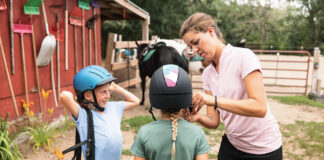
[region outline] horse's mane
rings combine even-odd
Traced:
[[[142,51],[143,53],[143,50],[150,44],[144,43],[140,44],[137,46],[137,58],[139,61]]]

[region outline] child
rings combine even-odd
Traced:
[[[104,68],[96,65],[91,66],[88,66],[79,71],[75,76],[73,80],[73,85],[77,98],[77,102],[75,101],[72,93],[68,91],[63,91],[60,95],[60,101],[72,114],[74,120],[75,120],[80,137],[81,142],[87,140],[88,133],[88,126],[87,111],[91,111],[92,115],[94,133],[94,149],[89,158],[86,152],[86,148],[92,150],[93,148],[87,148],[87,144],[82,145],[83,154],[85,159],[105,159],[120,160],[122,149],[122,136],[120,128],[121,117],[122,117],[124,111],[139,105],[139,99],[131,93],[114,83],[115,78]],[[111,91],[119,94],[123,97],[124,101],[109,101]],[[90,126],[89,130],[91,130]]]
[[[196,160],[208,159],[208,153],[210,149],[203,130],[199,127],[182,119],[179,114],[181,109],[187,109],[192,106],[192,89],[191,82],[187,73],[181,68],[175,65],[170,65],[165,65],[156,70],[152,77],[150,84],[149,95],[151,106],[153,107],[161,110],[161,119],[141,127],[131,148],[131,152],[135,155],[134,160],[155,160],[159,159],[166,160],[174,159],[181,160],[189,160],[198,159]],[[151,112],[151,113],[155,120],[153,113]]]

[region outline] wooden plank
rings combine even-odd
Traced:
[[[142,40],[149,40],[149,37],[148,39],[149,35],[149,18],[148,20],[146,19],[142,21]]]
[[[132,79],[128,81],[128,80],[118,83],[118,85],[124,88],[135,85],[141,82],[141,79],[139,78],[135,78],[133,79]]]
[[[120,69],[127,68],[127,61],[123,61],[125,62],[116,63],[112,63],[112,71],[115,71]],[[131,67],[139,65],[138,64],[138,60],[130,60],[130,65]]]
[[[130,48],[137,48],[137,46],[135,42],[136,41],[119,41],[115,42],[115,49]],[[145,41],[137,41],[139,44],[144,43],[150,43],[153,41],[149,41],[147,40]]]
[[[123,0],[114,0],[114,1],[127,9],[136,14],[140,17],[144,19],[147,19],[149,22],[150,17],[148,13],[143,10],[140,9],[131,4],[127,1]]]
[[[117,34],[111,33],[109,33],[108,36],[107,46],[106,53],[105,63],[105,67],[110,73],[112,70],[112,64],[114,57],[115,54],[114,53],[115,49],[114,51],[114,45],[117,38]]]

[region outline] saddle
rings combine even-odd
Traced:
[[[144,57],[143,62],[145,62],[150,59],[153,54],[155,53],[156,49],[156,48],[164,46],[166,46],[166,43],[164,42],[157,42],[159,43],[154,43],[149,45],[146,49],[145,52],[142,53],[142,54],[143,59]]]

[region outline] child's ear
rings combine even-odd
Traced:
[[[88,90],[86,92],[85,90],[84,97],[86,100],[91,100],[92,98],[92,91]]]

